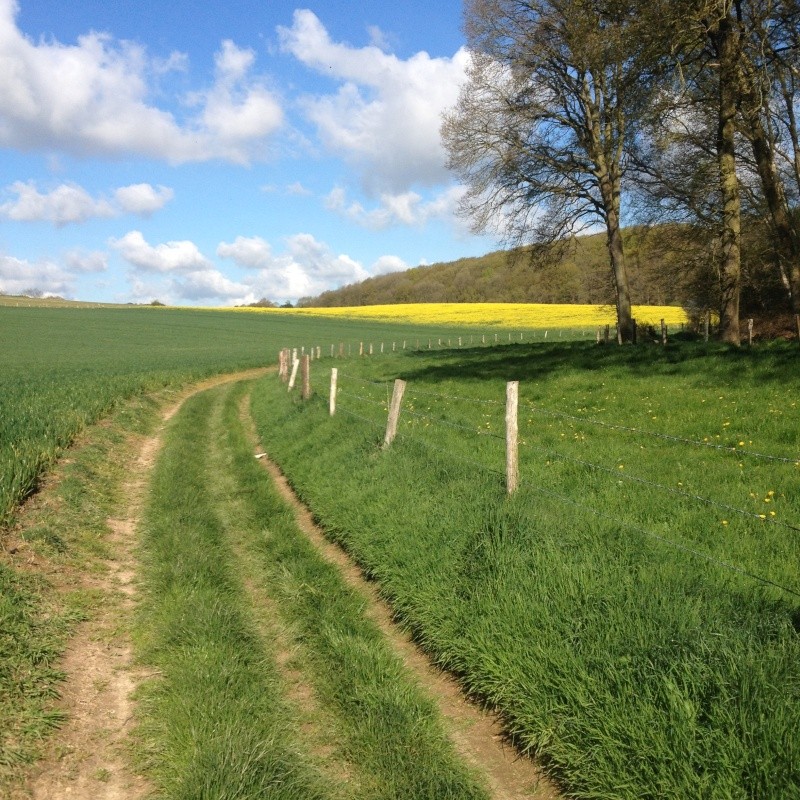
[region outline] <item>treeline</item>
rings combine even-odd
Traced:
[[[336,307],[406,303],[450,302],[506,302],[614,304],[615,295],[609,271],[606,233],[577,237],[545,253],[529,248],[496,251],[483,256],[424,266],[372,278],[299,301],[298,306]],[[716,278],[713,262],[707,257],[706,240],[701,231],[689,226],[663,225],[651,228],[635,227],[622,231],[629,265],[631,294],[634,303],[650,305],[680,305],[691,313],[713,306]],[[742,307],[745,314],[754,315],[786,308],[785,293],[775,266],[768,232],[763,224],[748,225],[744,238]]]

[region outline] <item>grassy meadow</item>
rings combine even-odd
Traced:
[[[797,423],[800,349],[795,341],[735,349],[674,337],[665,349],[645,340],[637,348],[595,345],[593,322],[556,318],[541,325],[486,308],[481,319],[409,316],[402,324],[352,316],[150,308],[17,307],[6,303],[0,316],[0,530],[10,531],[15,509],[80,432],[92,428],[104,444],[71,455],[62,508],[29,532],[31,546],[57,560],[75,551],[102,550],[102,529],[124,470],[128,435],[157,424],[153,396],[217,373],[274,365],[281,347],[320,348],[323,359],[312,363],[312,398],[304,403],[272,374],[254,384],[251,409],[260,438],[324,527],[376,581],[401,621],[440,665],[457,675],[468,692],[500,710],[518,747],[538,757],[568,796],[579,798],[800,798],[800,427]],[[335,725],[323,752],[337,751],[344,774],[361,775],[362,796],[479,797],[482,793],[423,724],[427,706],[370,680],[399,675],[352,613],[341,589],[310,592],[332,578],[303,551],[282,507],[255,468],[235,411],[242,389],[205,393],[176,420],[154,480],[145,535],[146,609],[140,646],[164,679],[149,696],[144,760],[168,796],[223,796],[215,775],[249,776],[236,796],[263,796],[288,756],[292,775],[285,797],[349,796],[300,745],[302,724],[283,703],[268,633],[245,600],[253,585],[269,588],[268,609],[278,608]],[[0,571],[0,778],[34,756],[44,732],[58,722],[49,705],[58,685],[57,658],[77,621],[91,612],[91,598],[55,596],[46,577],[20,571],[4,557]],[[520,490],[505,495],[504,400],[508,380],[520,380]],[[408,381],[397,439],[388,451],[381,448],[393,379]],[[181,713],[209,701],[207,748],[194,763],[189,733],[197,713]],[[420,731],[417,752],[431,753],[412,767],[404,760],[406,724]],[[330,367],[339,368],[337,414],[327,413]],[[230,699],[234,686],[260,710],[256,716]],[[357,678],[357,691],[376,705],[347,704]],[[213,732],[241,736],[235,753]],[[380,795],[380,787],[407,773],[394,794]],[[267,754],[257,743],[269,740],[287,745]],[[376,725],[396,718],[404,723],[393,733]],[[361,343],[375,345],[373,358],[357,356]],[[218,665],[226,670],[221,684],[210,680]],[[330,662],[353,664],[330,676]],[[193,764],[178,776],[169,764]]]
[[[738,351],[696,342],[622,349],[581,343],[508,345],[487,350],[405,354],[396,359],[341,362],[336,416],[328,414],[327,368],[311,372],[315,395],[304,404],[273,376],[259,383],[252,405],[265,445],[325,527],[379,584],[401,620],[441,665],[460,676],[465,689],[501,711],[518,746],[539,757],[570,796],[600,798],[787,798],[800,796],[800,625],[800,428],[797,424],[800,354],[795,343]],[[521,489],[509,499],[504,486],[504,401],[506,380],[520,380]],[[397,439],[388,451],[381,448],[393,379],[408,381]]]

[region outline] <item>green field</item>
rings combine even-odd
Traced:
[[[7,306],[0,308],[0,522],[7,523],[16,504],[35,487],[40,476],[81,429],[105,415],[128,398],[168,386],[177,386],[213,374],[276,364],[278,351],[284,347],[320,347],[323,355],[330,355],[330,344],[344,343],[351,352],[357,352],[361,342],[374,342],[376,354],[383,340],[388,354],[392,340],[428,338],[457,337],[461,330],[341,320],[316,320],[299,317],[176,309],[148,308],[19,307]]]
[[[553,776],[577,798],[789,798],[800,794],[800,497],[797,492],[800,427],[796,424],[800,352],[786,344],[742,352],[687,342],[668,348],[604,348],[586,344],[509,346],[486,351],[407,355],[394,361],[341,365],[336,416],[329,417],[326,391],[301,404],[274,377],[261,382],[253,403],[266,446],[328,530],[377,581],[399,616],[440,664],[461,677],[465,689],[501,709],[519,747],[542,758]],[[508,499],[504,487],[504,401],[506,380],[520,380],[521,489]],[[380,449],[392,379],[408,380],[398,436],[388,452]]]
[[[253,387],[252,412],[262,441],[334,541],[342,544],[392,604],[397,616],[438,663],[458,676],[466,691],[499,709],[518,748],[537,756],[568,796],[580,798],[800,798],[800,428],[797,424],[800,350],[794,342],[738,350],[689,340],[621,348],[568,340],[447,349],[446,342],[476,332],[209,311],[0,307],[0,514],[8,532],[14,509],[81,430],[107,419],[102,447],[73,457],[81,478],[64,481],[65,507],[30,534],[32,547],[70,555],[70,531],[98,542],[116,483],[125,472],[125,432],[154,426],[151,396],[213,374],[275,364],[280,347],[321,347],[325,358],[312,364],[312,398],[304,403],[271,373]],[[270,646],[252,613],[240,602],[243,580],[270,588],[330,704],[329,713],[351,731],[341,741],[349,762],[364,765],[364,787],[387,783],[389,771],[414,772],[402,760],[404,728],[379,765],[358,726],[358,710],[320,665],[372,650],[372,633],[335,631],[336,620],[312,617],[340,607],[305,589],[315,582],[274,498],[247,466],[249,460],[233,410],[242,388],[199,397],[176,422],[154,480],[145,540],[149,620],[165,627],[142,632],[144,659],[175,676],[169,700],[181,705],[187,647],[240,669],[228,676],[263,708],[258,726],[281,704],[269,674]],[[57,658],[77,620],[91,612],[91,597],[55,597],[46,579],[1,563],[0,572],[0,777],[35,752],[35,744],[57,720],[48,705],[58,683]],[[217,707],[211,683],[190,702],[208,701],[253,757],[239,762],[211,733],[204,761],[210,772],[170,784],[168,764],[191,758],[181,734],[158,728],[164,696],[152,695],[151,770],[162,775],[167,797],[190,796],[223,763],[234,775],[252,767],[247,792],[257,797],[275,764],[253,742],[266,738],[288,742],[297,796],[341,796],[296,753],[290,728],[259,728],[242,709]],[[521,488],[509,498],[504,487],[504,384],[520,380]],[[381,448],[393,379],[408,381],[397,439],[387,451]],[[172,616],[202,598],[204,604],[182,644]],[[330,359],[330,347],[355,353],[362,342],[375,344],[375,358]],[[449,755],[439,750],[421,783],[436,788]],[[351,668],[363,680],[395,669],[368,659]],[[330,367],[339,368],[337,414],[327,413]],[[273,532],[263,543],[229,538],[250,530]],[[391,352],[390,343],[419,338],[423,349]],[[168,563],[194,573],[159,572]],[[183,585],[190,591],[183,600],[172,590]],[[225,797],[232,783],[207,795]],[[227,608],[223,624],[211,618]]]

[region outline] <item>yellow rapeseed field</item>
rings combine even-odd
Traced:
[[[423,303],[329,308],[238,308],[237,311],[329,317],[444,326],[453,325],[526,329],[565,328],[583,328],[616,323],[616,312],[613,306],[566,304],[460,303]],[[634,306],[633,314],[638,323],[659,325],[662,318],[670,326],[688,321],[683,308],[672,306]]]

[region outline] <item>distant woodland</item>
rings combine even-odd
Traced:
[[[605,233],[577,237],[556,247],[492,252],[484,256],[417,267],[406,271],[380,276],[298,301],[300,306],[353,306],[383,304],[441,302],[509,302],[614,304],[614,293],[609,270]],[[717,277],[708,257],[709,245],[703,233],[688,226],[664,225],[651,228],[628,228],[623,233],[629,268],[632,301],[636,304],[679,305],[692,312],[712,307]],[[768,237],[762,226],[754,225],[743,243],[742,313],[755,314],[788,306]]]

